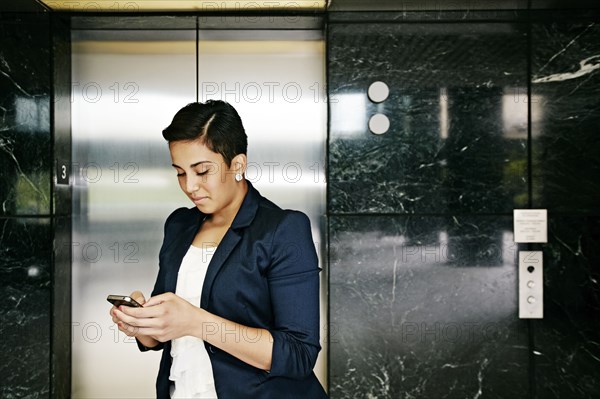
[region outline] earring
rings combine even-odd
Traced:
[[[238,183],[239,182],[242,180],[242,174],[240,173],[236,173],[235,175],[235,179]]]

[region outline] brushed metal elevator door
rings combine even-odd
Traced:
[[[325,157],[327,130],[327,102],[325,86],[325,44],[321,31],[265,31],[199,30],[198,75],[199,100],[218,99],[231,103],[238,111],[243,121],[248,137],[248,166],[247,177],[262,194],[283,208],[297,209],[306,213],[311,221],[313,239],[320,258],[320,266],[325,269],[324,215],[326,202]],[[325,387],[327,378],[327,334],[326,273],[321,273],[321,350],[314,372]]]
[[[193,206],[180,191],[161,132],[169,123],[176,111],[189,102],[211,98],[227,100],[238,109],[249,136],[249,178],[262,193],[281,206],[303,210],[311,219],[315,244],[320,254],[324,251],[323,220],[325,209],[324,167],[327,113],[324,92],[324,44],[320,35],[295,33],[282,40],[274,40],[272,35],[238,35],[230,31],[201,32],[196,52],[196,31],[141,31],[75,30],[72,36],[72,64],[73,214],[72,397],[77,398],[154,398],[154,385],[160,353],[140,353],[135,343],[114,327],[108,314],[110,306],[105,298],[109,294],[126,294],[138,289],[149,295],[158,269],[158,257],[165,218],[178,206]],[[326,380],[326,327],[325,278],[322,274],[322,351],[315,372],[324,384]]]
[[[171,170],[168,149],[160,133],[181,106],[196,99],[195,31],[74,31],[72,38],[72,121],[74,193],[73,228],[73,293],[72,394],[74,398],[154,398],[154,379],[158,369],[159,353],[140,353],[134,341],[118,331],[108,315],[110,306],[106,299],[107,294],[126,294],[138,289],[149,295],[156,275],[158,254],[165,217],[176,207],[187,206]]]

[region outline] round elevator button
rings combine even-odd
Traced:
[[[532,288],[535,286],[535,282],[531,280],[527,282],[527,287]]]

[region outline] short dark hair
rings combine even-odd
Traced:
[[[228,103],[220,100],[208,100],[204,103],[194,102],[186,105],[176,113],[171,123],[162,133],[164,138],[170,143],[176,141],[188,141],[201,140],[211,151],[221,154],[229,168],[233,158],[239,154],[247,154],[247,136],[240,117],[235,108]]]

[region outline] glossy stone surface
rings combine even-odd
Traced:
[[[71,139],[70,134],[70,31],[66,21],[45,14],[24,13],[20,14],[3,14],[0,20],[2,43],[0,51],[0,199],[2,206],[0,213],[0,274],[2,302],[0,312],[2,319],[0,326],[3,345],[3,357],[0,363],[0,398],[30,398],[69,397],[71,389],[70,373],[71,367],[71,245],[61,246],[56,242],[69,242],[71,235],[71,193],[69,184],[54,186],[56,177],[55,158],[70,164]],[[64,218],[52,217],[60,213]],[[51,105],[51,92],[54,100]]]
[[[532,144],[533,178],[533,203],[535,207],[547,208],[549,213],[549,242],[538,249],[543,250],[545,263],[544,272],[544,319],[535,323],[534,331],[536,389],[539,397],[548,398],[578,397],[591,398],[600,396],[600,334],[598,329],[600,318],[600,220],[597,215],[600,208],[600,190],[598,177],[600,173],[598,130],[600,123],[600,23],[586,19],[563,19],[533,24],[532,30],[533,38],[535,44],[532,61],[532,108],[538,111],[531,128],[535,133]]]
[[[434,16],[428,13],[420,23],[418,14],[347,14],[330,18],[329,38],[330,140],[329,144],[330,312],[330,390],[332,398],[486,397],[593,398],[600,396],[599,371],[600,260],[598,211],[600,206],[598,127],[600,123],[600,23],[588,11],[579,13],[547,12],[532,12],[530,54],[527,50],[527,20],[516,14],[514,24],[503,20],[483,27],[469,18],[463,22],[430,24]],[[544,320],[518,320],[517,250],[541,250],[544,255]],[[515,245],[512,241],[512,212],[514,208],[548,208],[549,222],[548,243]],[[365,93],[374,80],[389,84],[391,97],[379,104],[370,103]],[[369,117],[380,112],[391,118],[390,132],[379,136],[368,132]]]
[[[535,368],[536,388],[540,398],[563,398],[567,397],[592,398],[600,396],[600,380],[598,376],[600,368],[600,331],[598,327],[600,319],[600,243],[600,218],[596,216],[557,216],[550,219],[549,226],[549,242],[544,247],[544,319],[536,322],[535,329]]]
[[[41,214],[48,215],[50,211],[51,153],[50,111],[49,20],[46,14],[6,14],[0,17],[0,35],[2,42],[0,57],[0,202],[0,215],[28,215]]]
[[[0,326],[0,335],[2,339],[2,360],[0,364],[0,398],[20,398],[24,397],[39,398],[49,397],[50,381],[50,338],[51,282],[52,239],[50,218],[13,218],[0,220],[0,298],[0,312],[2,319]]]
[[[335,216],[330,221],[330,390],[332,398],[370,397],[394,398],[522,397],[528,390],[528,355],[526,322],[517,319],[517,269],[515,263],[516,246],[512,241],[510,217],[491,217],[456,216],[450,217],[402,216],[389,217]]]
[[[330,113],[329,174],[330,213],[485,213],[508,212],[527,203],[527,105],[526,28],[520,24],[483,24],[479,23],[451,24],[339,23],[329,27],[329,67]],[[384,81],[390,88],[390,97],[381,103],[375,105],[367,99],[367,88],[375,81]],[[390,130],[382,135],[375,135],[368,131],[368,120],[374,113],[383,113],[391,120]]]
[[[600,141],[598,137],[600,122],[600,23],[587,20],[551,22],[533,24],[532,33],[535,44],[532,61],[532,82],[533,134],[532,152],[534,165],[533,174],[534,206],[548,209],[552,212],[586,213],[592,212],[597,214],[600,210]]]

